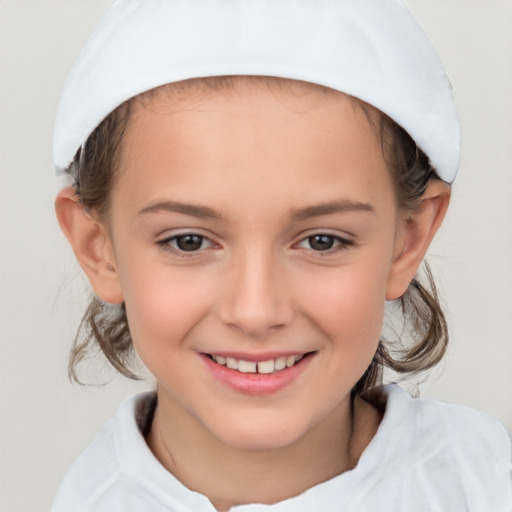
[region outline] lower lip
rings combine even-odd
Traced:
[[[270,374],[248,373],[243,373],[218,364],[205,354],[201,354],[201,356],[212,375],[222,383],[239,392],[250,395],[267,395],[278,392],[290,385],[306,370],[315,354],[309,354],[302,359],[293,366]]]

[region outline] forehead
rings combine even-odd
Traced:
[[[324,105],[329,101],[346,102],[356,109],[364,113],[371,126],[375,127],[379,118],[382,114],[374,107],[357,98],[324,86],[305,81],[266,76],[238,76],[222,76],[191,79],[164,85],[141,94],[134,98],[135,110],[148,109],[161,114],[171,113],[180,110],[185,107],[191,108],[198,107],[204,102],[218,99],[238,103],[246,97],[257,92],[272,96],[291,109],[313,110]]]
[[[378,178],[387,183],[388,178],[372,119],[374,112],[363,107],[361,102],[343,93],[308,83],[269,78],[237,77],[223,79],[195,80],[162,87],[138,98],[133,104],[131,119],[123,144],[118,186],[125,189],[129,183],[139,196],[150,195],[150,184],[158,180],[162,190],[167,186],[177,195],[193,188],[196,194],[207,196],[219,192],[225,195],[250,193],[251,187],[268,185],[272,196],[278,196],[286,191],[321,189],[341,182],[366,184]],[[225,186],[219,191],[219,182]]]

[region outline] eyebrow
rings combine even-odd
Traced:
[[[370,204],[357,201],[343,200],[338,200],[298,209],[292,209],[290,215],[291,221],[300,221],[319,216],[352,211],[359,211],[371,213],[375,213],[374,207]],[[178,213],[202,219],[207,218],[211,219],[222,220],[223,217],[221,213],[209,207],[176,201],[156,201],[146,206],[137,213],[137,216],[142,216],[153,213],[163,212]]]
[[[354,211],[360,211],[375,214],[375,208],[370,204],[357,201],[345,200],[338,200],[293,210],[292,211],[290,216],[293,221],[300,221],[319,216]]]
[[[157,201],[152,203],[151,203],[142,209],[137,213],[137,216],[142,216],[153,213],[163,212],[178,213],[202,219],[207,218],[215,219],[219,220],[223,218],[221,213],[208,207],[175,201]]]

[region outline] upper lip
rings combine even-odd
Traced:
[[[219,356],[227,358],[233,358],[239,360],[254,362],[262,362],[289,356],[304,356],[312,351],[287,351],[256,353],[233,352],[223,351],[214,352],[205,352],[205,354],[215,357],[215,356]]]

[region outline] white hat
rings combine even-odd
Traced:
[[[401,0],[115,0],[82,51],[66,82],[56,120],[54,143],[54,162],[59,173],[69,166],[76,152],[102,120],[123,102],[143,92],[164,84],[191,78],[226,75],[263,75],[302,80],[326,86],[360,98],[388,115],[406,130],[428,157],[442,179],[452,183],[459,169],[460,132],[449,81],[433,47]]]

